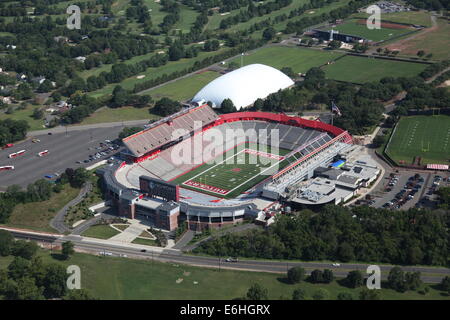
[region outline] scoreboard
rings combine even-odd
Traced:
[[[167,201],[179,201],[179,186],[169,182],[162,180],[146,176],[140,176],[139,179],[140,188],[141,192],[148,194],[149,197],[159,197]]]

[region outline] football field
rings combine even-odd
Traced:
[[[212,160],[207,162],[177,178],[171,182],[178,183],[181,187],[225,198],[233,198],[274,174],[287,165],[288,161],[283,157],[290,151],[283,149],[275,149],[268,146],[258,144],[246,143],[237,146]]]
[[[430,163],[437,164],[449,164],[450,156],[450,116],[444,115],[437,115],[433,116],[416,116],[402,117],[397,125],[390,142],[386,148],[386,153],[395,161],[399,164],[412,164],[414,157],[422,157],[421,164],[426,164]]]

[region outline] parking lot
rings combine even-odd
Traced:
[[[365,204],[379,208],[383,208],[395,210],[401,209],[406,210],[413,207],[422,208],[434,208],[436,204],[436,196],[435,192],[439,187],[446,186],[450,186],[449,173],[433,172],[424,172],[416,173],[412,171],[404,171],[400,170],[397,172],[386,172],[381,183],[375,189],[372,193],[363,200],[360,201],[356,204]]]
[[[42,178],[54,177],[61,173],[67,168],[88,167],[101,160],[107,159],[116,153],[120,151],[113,143],[108,143],[104,140],[115,140],[122,129],[121,126],[108,128],[92,128],[94,129],[55,133],[48,135],[40,135],[34,138],[33,137],[17,144],[10,148],[0,150],[0,166],[14,166],[14,170],[0,171],[0,190],[4,190],[9,186],[14,184],[25,187],[30,183]],[[21,150],[25,150],[24,154],[19,155],[12,159],[7,156]],[[48,153],[38,157],[38,153],[48,149]]]

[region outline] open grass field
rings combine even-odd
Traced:
[[[277,46],[273,46],[256,50],[243,56],[243,65],[247,65],[255,63],[259,63],[271,66],[278,69],[282,69],[284,67],[291,67],[295,73],[305,73],[313,67],[317,67],[326,64],[326,63],[344,55],[343,53],[321,50],[316,50],[297,47]],[[241,64],[241,56],[231,60],[239,65]]]
[[[437,19],[437,27],[428,29],[426,29],[410,40],[409,37],[402,41],[394,42],[389,45],[389,49],[393,50],[395,49],[400,51],[400,55],[416,56],[419,50],[424,50],[426,54],[432,53],[432,60],[441,60],[450,59],[450,22],[443,19]]]
[[[158,246],[156,240],[150,239],[139,238],[135,238],[132,242],[133,244],[137,244],[149,246]]]
[[[414,30],[413,28],[387,28],[382,26],[381,29],[377,29],[371,30],[367,28],[366,24],[361,23],[362,20],[356,19],[350,19],[341,24],[337,25],[332,29],[339,31],[340,33],[358,36],[377,42],[380,41],[385,41],[395,37],[403,35]],[[399,27],[403,27],[400,24]]]
[[[149,120],[158,118],[158,116],[149,113],[149,108],[139,108],[131,107],[111,108],[105,107],[98,110],[78,124],[76,125],[83,125],[100,123],[111,122],[118,122],[123,121],[136,120],[149,119]]]
[[[27,121],[30,127],[29,129],[30,131],[34,130],[38,130],[45,129],[43,126],[45,121],[41,119],[37,120],[32,117],[33,112],[35,108],[38,108],[42,106],[38,106],[28,105],[26,109],[22,110],[20,110],[16,109],[12,114],[0,113],[0,120],[10,119],[17,120],[23,120]]]
[[[358,83],[363,83],[377,81],[385,77],[412,77],[417,75],[425,69],[428,65],[424,64],[409,62],[370,58],[354,56],[346,56],[330,65],[325,66],[324,69],[327,78],[337,80]]]
[[[108,239],[120,233],[120,232],[108,225],[94,225],[85,231],[82,235],[86,237],[89,237],[103,239]]]
[[[221,197],[232,198],[236,196],[272,175],[289,163],[282,157],[290,151],[284,149],[272,150],[268,147],[260,145],[248,143],[244,143],[237,146],[189,172],[180,177],[176,178],[172,182],[180,184],[184,188],[190,189],[210,194]]]
[[[419,25],[429,27],[432,25],[430,17],[430,13],[426,11],[411,11],[407,12],[383,13],[382,16],[382,21],[386,21],[414,25]],[[351,16],[354,18],[360,18],[365,19],[370,15],[363,13],[358,13]]]
[[[450,156],[450,116],[444,115],[437,115],[435,116],[416,116],[402,117],[397,125],[390,142],[386,148],[386,152],[392,159],[398,163],[405,162],[405,164],[412,164],[413,158],[418,156],[422,158],[422,164],[432,163],[449,164]]]
[[[207,72],[198,73],[185,78],[180,79],[166,84],[157,88],[148,90],[143,92],[144,93],[151,96],[155,101],[165,97],[178,101],[184,101],[190,99],[201,89],[210,82],[220,76],[220,73],[212,71],[205,71]]]
[[[309,299],[321,287],[329,292],[329,299],[335,299],[340,292],[348,292],[357,300],[361,288],[351,289],[341,286],[335,281],[329,284],[312,284],[308,282],[303,282],[295,285],[287,284],[283,274],[248,272],[231,270],[202,268],[170,263],[165,263],[114,257],[105,257],[76,253],[67,261],[62,261],[51,255],[49,251],[39,250],[38,254],[43,257],[43,263],[56,263],[66,267],[70,265],[78,265],[81,270],[81,287],[88,290],[91,294],[100,299],[179,300],[184,300],[188,297],[193,300],[207,300],[218,299],[229,300],[244,296],[251,285],[257,283],[268,289],[269,299],[291,299],[292,293],[295,289],[301,288],[305,290]],[[389,289],[381,289],[380,294],[383,299],[398,299],[407,300],[431,299],[448,300],[448,295],[436,289],[435,285],[431,285],[428,295],[422,295],[417,292],[410,291],[399,293]],[[12,256],[7,257],[0,257],[0,269],[5,269],[12,260]],[[183,280],[177,284],[178,278]],[[382,283],[382,288],[386,285]]]
[[[54,193],[49,200],[41,202],[35,202],[16,205],[12,213],[6,226],[18,228],[23,228],[40,231],[50,232],[54,232],[56,231],[49,226],[50,221],[62,207],[77,196],[80,190],[76,188],[72,188],[69,184],[66,184],[60,193]]]
[[[169,61],[166,65],[159,67],[154,68],[150,67],[144,72],[136,76],[131,77],[124,80],[119,84],[125,89],[132,90],[135,84],[140,82],[144,82],[148,80],[155,79],[165,74],[170,74],[174,72],[183,70],[190,67],[194,65],[195,62],[211,56],[222,52],[225,49],[221,49],[214,52],[200,52],[197,57],[189,59],[184,58],[177,61]],[[106,86],[99,90],[88,93],[88,95],[95,97],[99,97],[105,95],[111,94],[115,86],[120,83],[114,83]],[[143,75],[146,77],[140,79],[136,77]]]

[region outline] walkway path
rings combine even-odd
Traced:
[[[65,205],[56,215],[50,222],[50,226],[57,230],[57,231],[61,233],[65,233],[70,232],[70,228],[66,226],[65,221],[64,223],[65,217],[69,208],[76,205],[81,202],[84,198],[85,195],[92,190],[92,183],[89,181],[85,183],[85,184],[80,191],[76,198],[75,198]]]

